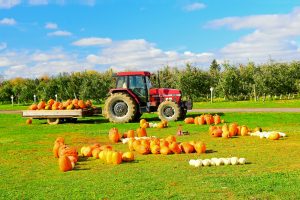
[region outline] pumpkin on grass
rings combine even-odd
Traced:
[[[194,147],[197,153],[202,154],[200,153],[205,153],[206,151],[206,146],[204,142],[199,141],[195,143],[197,144],[194,145]]]
[[[136,132],[137,132],[137,136],[140,137],[146,137],[147,135],[146,129],[144,128],[138,128]]]
[[[69,156],[64,156],[60,157],[58,161],[59,163],[59,169],[63,172],[69,171],[72,170],[73,166],[72,168],[72,164],[69,158],[67,157]]]
[[[32,124],[32,118],[30,118],[26,120],[26,124],[28,125]]]
[[[116,143],[121,139],[121,135],[118,130],[118,129],[114,127],[115,128],[110,129],[109,132],[109,140],[114,143]]]
[[[186,118],[185,118],[184,122],[187,124],[194,124],[194,118],[190,117]]]
[[[134,153],[132,152],[126,152],[124,153],[123,153],[122,157],[122,161],[127,162],[135,161],[134,160]]]

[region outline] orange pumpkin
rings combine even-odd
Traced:
[[[214,137],[221,137],[222,135],[222,131],[221,127],[217,127],[212,131],[211,135]]]
[[[170,143],[175,142],[176,142],[176,137],[172,135],[168,136],[165,140]]]
[[[130,138],[128,141],[128,147],[130,151],[134,151],[135,150],[133,144],[133,142],[136,140],[134,138]]]
[[[164,155],[167,155],[172,153],[170,149],[166,146],[162,146],[160,149],[160,153]]]
[[[140,137],[146,137],[147,135],[146,129],[144,128],[138,128],[136,132],[137,132],[137,136]]]
[[[26,120],[26,124],[28,124],[28,125],[32,124],[32,118],[30,118]]]
[[[61,145],[64,145],[62,143],[56,142],[53,147],[53,154],[55,158],[58,158],[59,156],[59,149]]]
[[[140,127],[144,126],[142,125],[147,122],[145,119],[141,119],[140,122]]]
[[[32,104],[29,108],[29,110],[37,110],[38,108],[39,107],[35,104]]]
[[[91,100],[87,100],[85,103],[86,107],[88,108],[92,107],[92,103]]]
[[[150,141],[146,139],[141,139],[143,140],[139,140],[141,141],[141,145],[145,146],[146,147],[150,147]]]
[[[58,161],[59,163],[59,169],[63,172],[69,171],[72,170],[72,165],[70,159],[69,160],[68,156],[64,156],[60,157]]]
[[[54,143],[60,143],[64,144],[64,138],[62,137],[57,137]]]
[[[207,125],[208,124],[209,125],[214,123],[214,119],[212,115],[208,114],[207,113],[204,117]]]
[[[190,117],[186,118],[185,118],[184,122],[187,124],[194,124],[194,118]]]
[[[78,102],[78,106],[82,109],[86,108],[86,106],[83,100],[79,100]]]
[[[38,106],[37,104],[38,110],[41,110],[45,108],[46,104],[44,101],[40,101],[42,102],[39,102]]]
[[[241,126],[237,126],[237,135],[240,136],[241,136]]]
[[[161,122],[160,121],[157,125],[157,128],[165,128],[164,124]]]
[[[194,118],[194,123],[195,125],[199,125],[199,116],[198,116]]]
[[[109,140],[112,142],[116,143],[121,139],[121,135],[118,130],[117,128],[112,128],[111,130],[110,128],[109,135]]]
[[[278,140],[280,138],[280,134],[277,132],[271,132],[269,135],[268,139],[273,140]]]
[[[227,130],[226,130],[222,132],[222,138],[230,138],[231,136],[230,137],[230,132]]]
[[[239,132],[241,132],[241,136],[247,136],[249,131],[248,132],[248,127],[244,125],[241,127],[241,131]]]
[[[55,101],[53,99],[49,99],[51,100],[48,100],[47,104],[51,107],[54,103]]]
[[[86,157],[91,157],[92,155],[92,148],[89,146],[83,146],[81,149],[81,154]]]
[[[168,127],[168,121],[166,120],[162,120],[162,122],[164,126],[164,128]]]
[[[237,130],[238,124],[236,123],[231,123],[229,127],[229,133],[230,137],[235,136],[237,135],[238,129]]]
[[[95,148],[92,150],[92,154],[93,158],[98,159],[99,157],[99,153],[101,152],[100,148]]]
[[[141,127],[142,128],[146,128],[144,129],[149,128],[149,124],[150,123],[146,122],[142,124]]]
[[[197,153],[202,154],[200,153],[205,153],[206,151],[206,147],[205,143],[204,143],[200,141],[196,142],[196,144],[194,146],[195,149]]]
[[[172,142],[169,146],[170,150],[174,153],[176,154],[180,154],[182,151],[178,143],[174,142]]]
[[[72,104],[78,104],[78,99],[73,99],[72,102]]]
[[[134,140],[132,144],[133,149],[134,149],[136,152],[138,148],[141,144],[141,141],[139,140]]]
[[[74,109],[74,105],[72,104],[69,105],[65,108],[68,110],[73,110]]]
[[[100,147],[101,152],[102,151],[105,150],[111,150],[114,148],[110,145],[104,145]]]
[[[160,152],[160,146],[158,145],[151,145],[150,148],[152,154],[159,154]]]
[[[106,151],[105,156],[106,154],[105,159],[106,163],[108,164],[112,164],[113,162],[112,156],[113,156],[114,151],[108,151],[110,150]]]
[[[194,146],[186,142],[184,142],[180,144],[180,146],[183,152],[186,153],[193,153],[195,150]]]
[[[150,153],[150,148],[148,147],[146,147],[142,145],[138,145],[136,149],[137,152],[141,154],[145,155]]]
[[[214,124],[216,125],[220,123],[221,123],[221,119],[219,115],[215,114],[213,118],[214,120]]]
[[[198,119],[198,124],[200,125],[204,125],[205,123],[205,119],[204,115],[201,115]]]
[[[93,150],[97,148],[100,148],[101,145],[99,143],[95,143],[92,145],[90,145],[91,149]]]
[[[217,130],[217,126],[210,126],[209,129],[209,134],[212,135],[212,133],[216,128]]]
[[[127,138],[134,138],[135,137],[135,133],[134,130],[129,130],[127,133]]]
[[[76,159],[75,162],[76,163],[78,159],[78,153],[75,147],[69,147],[65,145],[63,145],[62,148],[59,148],[59,157],[66,156],[72,156]]]
[[[113,152],[112,155],[112,164],[117,165],[117,164],[121,164],[122,162],[122,154],[119,152]]]
[[[122,161],[127,162],[135,161],[134,160],[134,153],[132,152],[124,152],[122,156]]]
[[[169,146],[169,142],[163,139],[161,139],[160,142],[160,147],[164,146],[168,147]]]

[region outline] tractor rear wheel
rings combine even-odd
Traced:
[[[133,121],[137,111],[137,107],[135,102],[128,94],[124,93],[115,93],[108,97],[105,103],[104,110],[104,114],[105,118],[109,119],[110,122],[119,123],[126,123],[132,121]]]
[[[178,105],[174,102],[170,101],[163,101],[159,106],[157,110],[158,111],[158,115],[161,120],[174,121],[178,120],[180,116],[180,109]]]

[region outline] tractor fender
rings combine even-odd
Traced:
[[[138,106],[140,104],[140,100],[139,99],[130,89],[125,89],[127,88],[122,89],[118,88],[120,89],[112,89],[108,92],[111,94],[120,92],[125,93],[126,93],[134,99]]]

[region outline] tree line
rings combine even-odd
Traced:
[[[211,93],[210,88],[213,88],[214,97],[222,97],[228,100],[247,99],[258,96],[269,95],[295,94],[300,92],[300,62],[296,61],[285,63],[276,63],[271,61],[267,63],[258,65],[252,62],[236,65],[228,63],[218,64],[216,60],[213,60],[209,68],[205,70],[191,64],[186,64],[185,69],[167,66],[154,73],[151,77],[153,87],[174,88],[182,90],[183,96],[191,99],[195,101],[205,100]],[[16,103],[32,103],[34,94],[38,100],[54,98],[57,95],[58,100],[65,100],[70,98],[91,99],[97,102],[102,102],[106,99],[109,89],[115,87],[115,82],[112,69],[104,72],[90,71],[67,73],[62,73],[58,75],[49,77],[45,76],[36,79],[18,78],[0,81],[0,103],[9,103],[12,95]]]

